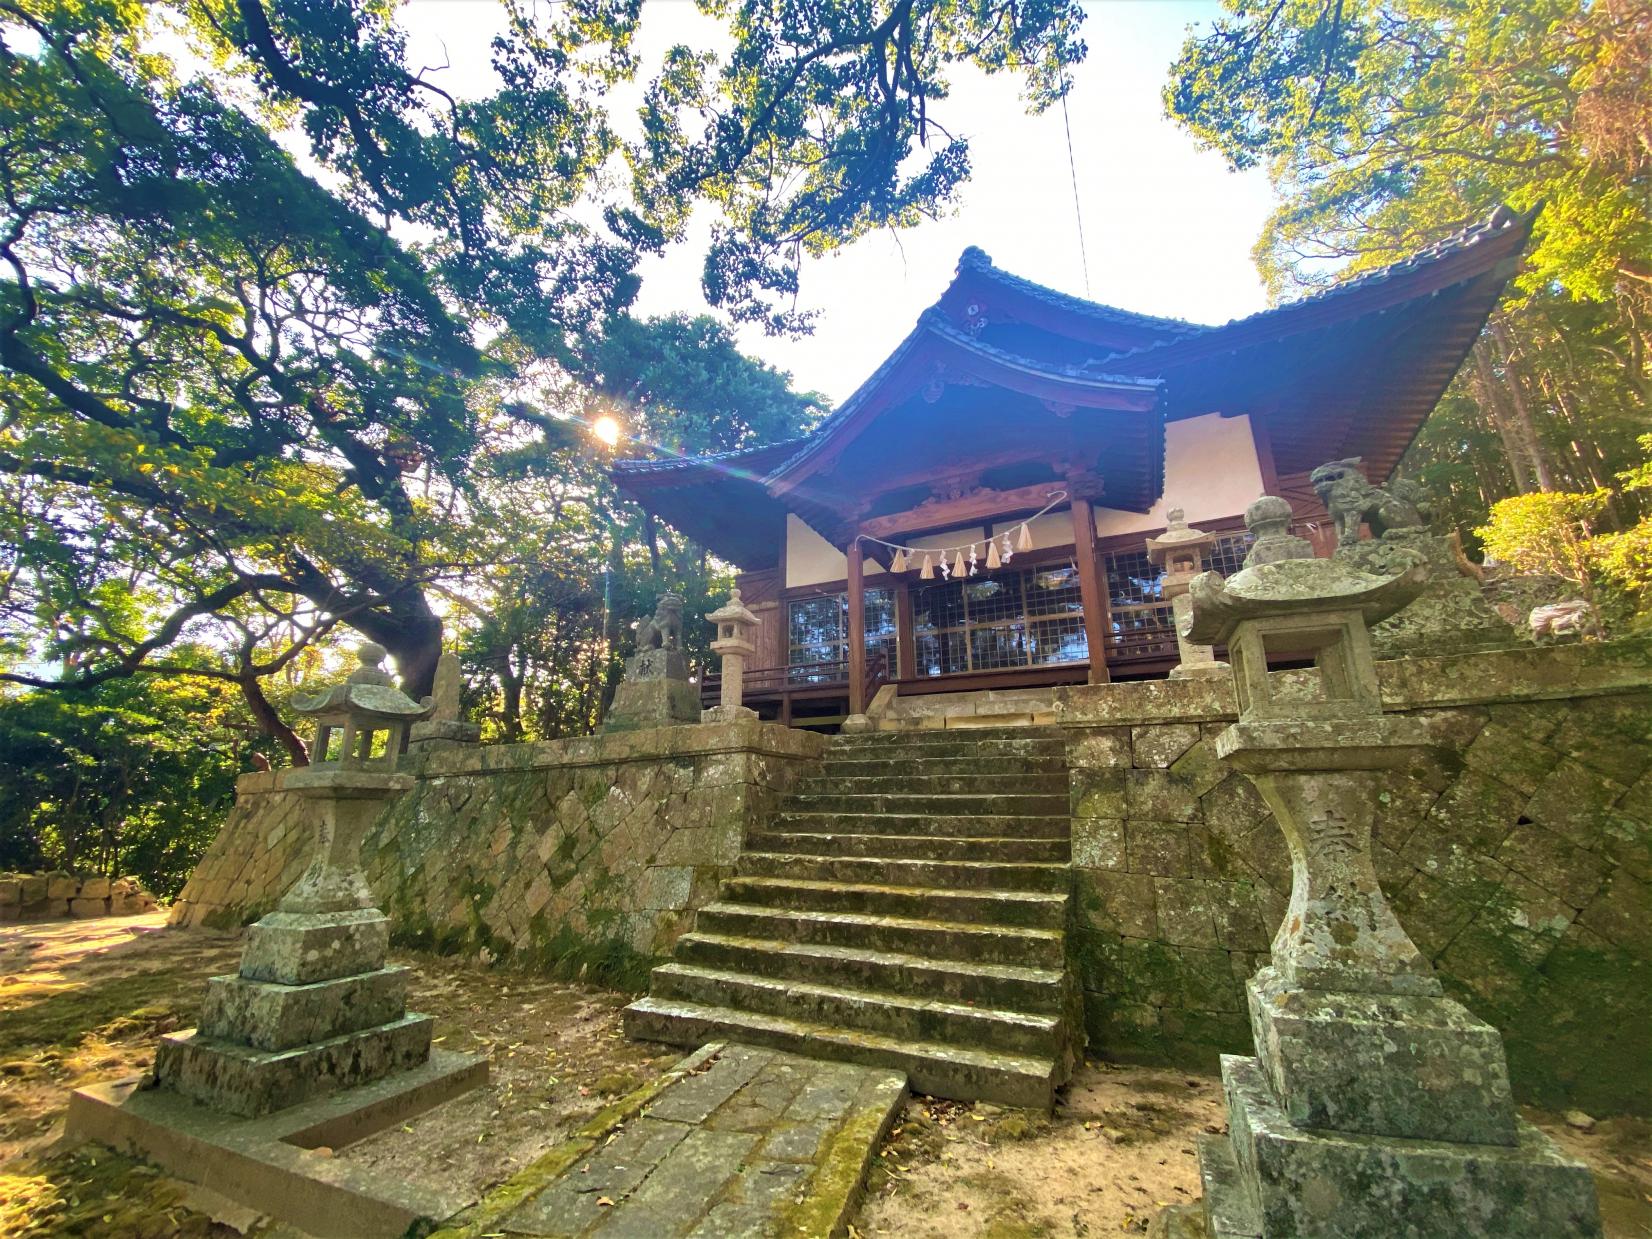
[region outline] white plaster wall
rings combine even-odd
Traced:
[[[786,523],[785,587],[789,589],[831,582],[841,582],[847,579],[847,557],[801,519],[788,513]],[[864,578],[868,580],[885,575],[881,567],[869,560],[864,560]]]
[[[1027,522],[1030,530],[1034,549],[1072,545],[1074,541],[1072,518],[1069,508],[1063,507],[1056,510],[1034,518]],[[1014,533],[1022,522],[1016,521],[994,522],[993,529],[997,535],[1012,530],[1012,547],[1019,548],[1019,535]]]
[[[1149,513],[1139,514],[1098,506],[1094,509],[1098,535],[1105,536],[1163,529],[1169,508],[1182,507],[1190,524],[1239,515],[1264,489],[1248,416],[1222,417],[1218,412],[1166,424],[1165,494]]]

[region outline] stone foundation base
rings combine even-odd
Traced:
[[[1516,1118],[1501,1038],[1496,1029],[1450,998],[1308,990],[1286,984],[1272,968],[1263,968],[1246,984],[1258,1064],[1278,1105],[1291,1122],[1309,1128],[1415,1139],[1510,1145],[1517,1142]]]
[[[389,919],[375,907],[358,911],[318,913],[273,912],[250,926],[239,974],[248,979],[296,986],[380,970],[388,950]]]
[[[481,728],[479,724],[454,719],[450,720],[427,720],[413,724],[410,730],[408,750],[410,754],[415,754],[464,748],[479,744],[481,739]]]
[[[725,723],[734,723],[750,720],[755,720],[759,717],[756,711],[744,706],[720,706],[704,709],[701,716],[701,721],[708,724]]]
[[[433,1018],[412,1013],[392,1022],[286,1050],[270,1051],[204,1037],[196,1030],[163,1035],[157,1050],[154,1073],[159,1084],[197,1102],[236,1116],[255,1117],[268,1114],[334,1091],[362,1085],[423,1064],[429,1057]]]
[[[363,1087],[333,1094],[259,1118],[238,1118],[200,1105],[169,1090],[145,1087],[145,1076],[77,1089],[70,1096],[65,1137],[68,1142],[95,1140],[121,1151],[136,1153],[175,1176],[208,1187],[260,1213],[267,1213],[310,1235],[348,1239],[398,1239],[409,1234],[425,1234],[468,1202],[468,1193],[432,1168],[423,1174],[363,1172],[345,1160],[315,1156],[307,1151],[322,1146],[338,1149],[393,1126],[480,1085],[489,1078],[486,1058],[434,1050],[427,1063]]]
[[[621,682],[617,687],[611,708],[603,723],[603,732],[627,731],[701,722],[702,711],[698,687],[684,679],[660,678]]]
[[[1230,680],[1232,676],[1230,663],[1218,661],[1208,663],[1180,664],[1169,671],[1168,678],[1172,680],[1195,680],[1199,679]]]
[[[1593,1180],[1584,1164],[1567,1158],[1535,1128],[1521,1122],[1515,1146],[1416,1140],[1311,1130],[1295,1126],[1276,1104],[1256,1059],[1227,1055],[1221,1060],[1231,1131],[1227,1142],[1202,1142],[1200,1153],[1208,1228],[1215,1239],[1454,1239],[1596,1239],[1602,1234]]]
[[[395,966],[361,974],[302,985],[287,985],[230,975],[210,978],[198,1029],[199,1036],[215,1041],[227,1041],[266,1051],[282,1051],[398,1021],[405,1012],[409,969]]]

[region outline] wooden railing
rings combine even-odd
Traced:
[[[869,704],[880,687],[890,679],[891,674],[886,651],[880,647],[868,651],[866,662],[866,675],[864,687],[865,701]]]
[[[749,698],[773,697],[785,690],[843,687],[848,684],[848,660],[839,659],[777,667],[745,668],[743,681],[744,695]],[[701,674],[701,695],[703,703],[714,704],[720,697],[722,673],[707,670]]]

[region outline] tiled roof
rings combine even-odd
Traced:
[[[1103,304],[1062,292],[1009,272],[995,265],[987,254],[977,246],[969,246],[963,251],[958,264],[960,275],[966,271],[977,272],[999,284],[1035,300],[1069,313],[1096,320],[1176,334],[1189,334],[1207,330],[1204,326],[1180,319],[1146,315]]]
[[[913,328],[871,375],[808,435],[756,448],[702,457],[622,462],[614,473],[641,482],[649,474],[668,484],[668,475],[689,476],[707,468],[729,473],[731,464],[745,462],[739,474],[756,483],[779,477],[807,458],[867,400],[925,337],[934,337],[1006,367],[1092,389],[1145,388],[1155,385],[1161,356],[1166,366],[1214,349],[1244,347],[1277,322],[1282,332],[1292,330],[1291,320],[1316,316],[1320,310],[1463,255],[1491,239],[1507,237],[1518,244],[1502,247],[1516,253],[1528,234],[1536,212],[1521,214],[1501,206],[1487,218],[1388,266],[1349,279],[1335,286],[1215,327],[1137,314],[1066,294],[1002,270],[978,247],[966,247],[959,260],[958,274],[975,273],[1026,296],[1073,315],[1156,331],[1170,337],[1078,365],[1066,365],[993,347],[958,327],[936,304],[925,310]]]

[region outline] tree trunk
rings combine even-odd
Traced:
[[[1527,446],[1537,482],[1541,490],[1551,492],[1559,489],[1549,465],[1545,451],[1527,400],[1520,361],[1506,324],[1494,320],[1491,325],[1491,331],[1503,354],[1505,382],[1504,389],[1507,394],[1518,435]]]
[[[621,619],[618,608],[612,605],[611,596],[605,591],[605,612],[603,630],[603,642],[607,656],[597,715],[598,721],[605,717],[610,707],[623,670],[620,658]],[[623,573],[623,550],[620,527],[611,519],[608,523],[610,542],[607,566],[610,580],[620,578]]]
[[[243,671],[237,682],[251,714],[263,733],[276,739],[288,755],[291,764],[295,767],[308,766],[310,758],[307,746],[294,730],[284,722],[262,691],[258,677],[249,671]]]
[[[1483,335],[1472,348],[1475,364],[1475,385],[1482,408],[1499,436],[1517,493],[1530,493],[1538,489],[1534,482],[1530,461],[1524,445],[1518,437],[1502,395],[1498,379],[1493,368],[1488,340]]]
[[[508,648],[495,657],[493,664],[501,683],[504,743],[519,743],[523,737],[522,712],[523,676],[512,663],[511,652]]]
[[[643,516],[643,531],[650,558],[650,568],[653,579],[658,582],[661,575],[661,557],[658,541],[658,528],[653,514],[645,510]]]

